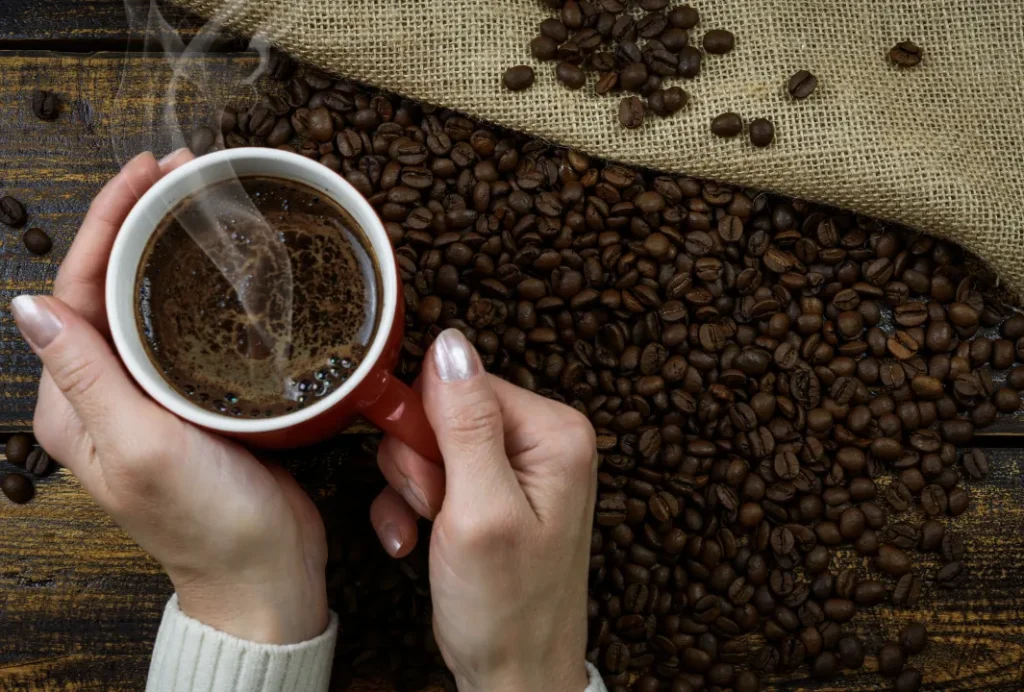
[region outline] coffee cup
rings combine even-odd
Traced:
[[[163,177],[139,199],[119,231],[110,256],[106,278],[105,297],[111,335],[121,359],[140,387],[153,399],[179,417],[202,428],[260,448],[288,448],[309,445],[337,435],[361,415],[429,459],[440,461],[440,453],[419,395],[394,375],[404,335],[404,302],[396,257],[385,229],[372,207],[343,177],[316,162],[296,154],[267,148],[237,148],[209,154],[191,161]],[[148,244],[168,216],[185,201],[208,186],[240,178],[256,176],[281,179],[309,187],[338,205],[361,227],[380,273],[380,314],[377,329],[357,367],[346,380],[323,397],[298,410],[269,418],[245,418],[220,415],[197,404],[172,388],[147,354],[136,309],[137,279]]]

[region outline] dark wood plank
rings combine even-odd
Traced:
[[[0,561],[0,689],[10,692],[40,692],[56,685],[79,692],[124,692],[141,690],[161,609],[171,589],[164,575],[89,499],[66,471],[41,481],[37,500],[21,508],[0,501],[0,523],[3,527],[4,556]],[[1024,453],[1018,450],[989,450],[993,474],[985,483],[971,484],[972,509],[951,523],[970,538],[967,543],[971,580],[962,590],[944,591],[930,582],[937,564],[931,559],[916,562],[929,592],[915,611],[892,610],[884,606],[858,616],[854,624],[873,646],[895,635],[903,622],[924,618],[933,634],[933,645],[913,662],[924,669],[927,689],[965,692],[1020,689],[1024,674]],[[349,437],[344,444],[294,456],[293,468],[314,494],[327,517],[344,508],[346,492],[373,494],[375,473],[366,471],[366,456],[357,451],[358,439]],[[798,678],[774,681],[773,689],[808,689],[865,692],[882,687],[871,658],[865,671],[825,683]],[[377,692],[391,689],[379,681],[361,681],[350,690]]]
[[[145,34],[140,30],[150,15],[151,0],[49,0],[43,4],[37,0],[4,0],[0,5],[0,44],[17,42],[20,48],[32,43],[52,45],[76,45],[88,50],[88,43],[111,46],[141,41]],[[153,6],[168,25],[178,31],[187,39],[194,35],[204,22],[165,2],[154,0]]]
[[[19,233],[8,230],[0,234],[0,432],[27,428],[31,422],[40,364],[20,338],[7,310],[11,298],[21,293],[49,293],[60,261],[69,247],[93,196],[127,159],[148,149],[162,155],[183,144],[174,126],[159,115],[173,68],[191,76],[206,73],[206,90],[184,85],[177,95],[176,117],[185,133],[210,115],[211,104],[251,95],[251,90],[239,82],[259,65],[255,55],[216,55],[189,60],[173,66],[160,56],[113,53],[86,55],[59,55],[48,53],[0,53],[0,192],[21,199],[30,213],[29,225],[43,228],[54,239],[54,250],[44,258],[33,257],[22,245]],[[44,123],[31,114],[31,93],[39,87],[58,92],[65,104],[58,123]]]

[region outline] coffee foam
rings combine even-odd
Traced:
[[[159,229],[144,257],[137,300],[150,357],[174,387],[204,407],[234,415],[279,415],[298,408],[347,379],[372,340],[378,321],[380,290],[378,276],[366,239],[350,217],[309,188],[273,179],[248,178],[235,191],[227,184],[213,187],[186,201]],[[246,193],[263,215],[236,212],[237,195]],[[219,242],[209,242],[209,229],[215,229]],[[212,225],[202,212],[215,214]]]

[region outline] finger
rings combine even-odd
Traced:
[[[475,349],[457,329],[447,329],[436,338],[424,363],[422,378],[424,406],[444,459],[448,499],[453,499],[461,513],[498,509],[495,503],[526,501],[506,454],[501,408]]]
[[[195,159],[195,155],[186,147],[171,153],[160,160],[159,165],[161,174],[165,175],[175,170],[185,164]]]
[[[502,409],[507,451],[520,485],[540,519],[563,517],[584,511],[596,492],[596,470],[597,454],[595,433],[588,419],[572,408],[492,376],[491,384]]]
[[[440,510],[445,495],[445,481],[444,470],[437,464],[427,460],[408,446],[396,438],[389,436],[384,438],[378,450],[378,464],[388,482],[416,512],[425,518],[433,519]]]
[[[104,283],[110,252],[117,234],[125,219],[138,200],[162,175],[160,166],[151,153],[147,152],[132,159],[101,191],[94,200],[69,252],[62,265],[54,285],[54,294],[105,335],[107,329],[104,294]]]
[[[408,555],[414,548],[418,539],[417,514],[390,485],[371,503],[370,514],[371,522],[384,549],[393,557],[399,558]]]
[[[40,296],[19,296],[11,302],[11,311],[22,334],[42,361],[46,371],[73,409],[87,432],[98,447],[118,443],[116,430],[133,428],[133,421],[139,421],[145,416],[161,410],[140,391],[130,379],[108,343],[92,325],[58,299]]]

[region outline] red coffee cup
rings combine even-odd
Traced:
[[[123,362],[138,384],[157,402],[180,417],[203,428],[262,448],[287,448],[308,445],[335,436],[362,415],[430,460],[441,461],[437,443],[418,395],[393,375],[402,343],[404,327],[404,303],[396,258],[385,230],[373,208],[343,177],[323,166],[297,154],[262,148],[238,148],[207,155],[193,160],[164,177],[140,198],[124,223],[113,246],[106,278],[106,305],[113,340]],[[253,176],[279,178],[303,184],[324,194],[345,209],[362,228],[376,258],[382,281],[380,324],[364,358],[346,382],[320,400],[298,411],[272,418],[251,419],[223,416],[199,406],[172,389],[150,360],[141,336],[136,308],[136,281],[146,246],[163,220],[182,202],[201,189],[233,178]]]

